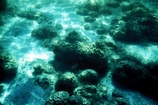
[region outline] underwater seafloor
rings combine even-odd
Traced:
[[[1,0],[0,3],[0,105],[158,105],[158,33],[158,0]]]

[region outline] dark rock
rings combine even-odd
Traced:
[[[150,62],[152,63],[148,63],[144,65],[146,69],[152,73],[152,75],[158,78],[158,62]]]
[[[86,86],[77,87],[74,91],[73,93],[76,95],[83,96],[81,97],[88,98],[95,98],[97,94],[97,90],[96,86],[92,85],[84,85]]]
[[[55,62],[53,63],[55,68],[57,69],[61,69],[57,67],[61,67],[62,64],[66,65],[69,69],[73,70],[73,72],[75,72],[74,70],[91,69],[95,70],[99,75],[104,75],[106,72],[107,64],[106,51],[103,50],[95,47],[97,46],[94,44],[86,44],[82,42],[74,44],[70,43],[66,43],[64,42],[54,45],[54,46],[53,50],[55,54]],[[74,67],[75,65],[75,68],[73,69],[70,67]],[[60,65],[59,64],[58,62],[60,62]]]
[[[46,88],[50,87],[50,81],[47,77],[37,76],[35,78],[36,83],[41,87],[44,89],[48,89]]]
[[[136,2],[129,5],[129,10],[123,14],[122,19],[123,20],[117,21],[111,26],[111,33],[116,41],[117,40],[124,42],[134,43],[147,42],[147,41],[152,42],[157,42],[158,40],[158,21],[157,21],[158,19],[150,10],[143,5],[139,3]]]
[[[117,40],[122,41],[126,41],[127,40],[126,29],[125,24],[127,24],[123,21],[120,21],[116,19],[114,20],[110,23],[114,25],[111,26],[111,31],[110,32],[114,39]],[[118,24],[119,24],[119,25],[118,26]]]
[[[112,93],[112,97],[115,98],[122,98],[123,97],[121,93],[121,92],[116,89],[114,89]]]
[[[85,40],[77,33],[79,32],[74,31],[70,31],[72,32],[69,32],[67,37],[65,39],[67,42],[72,43],[81,42]]]
[[[146,15],[151,15],[149,10],[147,10],[143,8],[138,7],[136,8],[135,8],[131,10],[130,11],[125,13],[122,17],[123,20],[125,21],[129,21],[134,20],[139,21],[139,19],[137,20],[135,19],[140,18],[146,17]]]
[[[27,11],[18,11],[17,14],[20,18],[21,17],[31,20],[39,20],[45,17],[42,16],[42,13],[39,12],[34,10],[29,10]]]
[[[125,30],[126,36],[125,38],[124,36],[125,40],[126,40],[130,42],[136,42],[134,41],[139,42],[141,40],[142,36],[141,30],[139,24],[136,24],[138,23],[133,21],[130,21],[126,22],[125,26],[126,28],[126,32]]]
[[[35,64],[33,68],[34,70],[33,74],[36,75],[40,75],[45,71],[46,71],[44,67],[41,67],[43,66],[39,64]]]
[[[15,78],[15,77],[17,73],[17,65],[14,59],[9,53],[5,52],[1,52],[0,55],[0,82],[8,82]]]
[[[103,84],[98,84],[97,89],[98,95],[104,99],[107,100],[108,98],[108,92],[107,94],[108,90],[107,92],[107,86]]]
[[[91,4],[93,3],[86,3],[84,6],[84,8],[88,9],[89,11],[93,11],[98,12],[100,7],[101,6],[97,3]]]
[[[57,31],[55,30],[53,26],[49,25],[44,25],[38,28],[33,30],[31,34],[31,36],[41,40],[54,38],[55,37],[58,35]]]
[[[99,79],[98,75],[95,71],[91,69],[86,69],[88,70],[85,70],[80,73],[79,73],[78,77],[79,77],[80,82],[87,84],[97,84]]]
[[[124,61],[120,61],[117,65],[115,69],[112,77],[115,85],[116,82],[117,84],[116,86],[118,86],[118,84],[122,86],[127,88],[130,89],[141,92],[141,93],[150,97],[154,99],[155,100],[157,100],[158,94],[158,89],[157,91],[158,85],[157,86],[158,82],[158,78],[153,75],[150,72],[140,65],[137,64],[131,61],[126,60]]]
[[[78,81],[76,77],[73,73],[69,72],[64,73],[60,78],[59,76],[59,78],[55,84],[55,90],[58,91],[66,91],[70,93],[68,94],[72,94],[73,90],[78,86]]]
[[[84,87],[86,91],[86,92],[94,94],[97,94],[97,87],[96,87],[93,85],[88,85],[84,86]]]
[[[58,92],[52,93],[50,96],[47,100],[45,104],[46,105],[68,105],[69,93],[64,91],[60,91]]]
[[[126,60],[118,62],[118,64],[117,64],[112,77],[113,79],[113,81],[115,81],[121,85],[126,87],[130,89],[138,90],[140,85],[145,82],[146,78],[149,78],[149,74],[150,74],[146,69],[141,66],[136,64],[137,63],[135,63],[131,61]]]
[[[115,89],[112,94],[113,99],[117,102],[117,105],[130,105],[130,101],[126,98],[123,96],[122,92],[121,92],[116,89]]]
[[[68,103],[70,104],[68,105],[88,105],[88,101],[84,98],[82,96],[76,95],[72,95],[69,99]]]
[[[137,7],[143,8],[148,11],[150,9],[147,9],[144,5],[139,2],[133,2],[135,3],[125,4],[125,3],[122,5],[121,6],[123,12],[126,12],[131,10],[134,9],[139,8]]]

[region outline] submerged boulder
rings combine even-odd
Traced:
[[[49,96],[51,97],[48,97],[47,102],[46,100],[45,105],[68,105],[69,93],[65,91],[60,91],[58,92],[53,93]]]
[[[48,39],[50,39],[56,37],[58,34],[54,27],[51,25],[44,25],[38,28],[33,30],[31,34],[31,36],[41,40]]]
[[[97,87],[94,85],[86,85],[78,87],[74,90],[74,94],[77,95],[81,96],[85,98],[95,98],[95,97],[97,94]]]
[[[77,31],[73,30],[74,31],[70,31],[66,37],[65,40],[70,43],[75,43],[79,42],[84,41],[84,37],[83,39],[81,36]]]
[[[58,92],[57,92],[53,93],[55,92],[51,93],[51,94],[48,98],[44,105],[90,105],[89,101],[81,96],[77,95],[72,95],[70,96],[68,92],[64,91],[60,91]]]
[[[115,40],[121,41],[124,42],[128,42],[133,43],[138,42],[147,42],[145,41],[153,42],[158,41],[158,18],[146,7],[142,4],[138,2],[134,2],[136,3],[131,3],[131,4],[125,7],[124,6],[122,7],[124,12],[124,14],[121,19],[114,23],[111,27],[111,34]]]
[[[8,82],[15,78],[15,77],[17,73],[17,64],[13,57],[9,54],[6,52],[1,52],[0,55],[0,82]]]
[[[78,79],[79,77],[80,82],[87,84],[97,84],[99,79],[97,72],[91,69],[87,69],[78,74]]]
[[[56,81],[55,86],[55,90],[58,91],[66,91],[70,94],[72,94],[73,90],[78,86],[78,81],[76,77],[73,73],[69,72],[64,73],[61,77],[58,77],[60,78]]]
[[[123,61],[118,62],[115,68],[113,75],[113,80],[120,84],[121,85],[127,87],[131,89],[137,89],[140,87],[138,87],[142,82],[144,80],[147,78],[149,78],[148,71],[144,68],[142,66],[138,65],[132,61],[127,60],[123,60]]]
[[[158,85],[157,86],[158,82],[158,78],[153,75],[152,74],[152,73],[142,66],[133,62],[134,61],[124,60],[119,62],[118,63],[115,68],[112,76],[113,82],[117,87],[126,88],[131,90],[138,91],[143,94],[148,96],[156,100],[158,99],[157,96],[158,98],[158,89],[157,91]]]
[[[97,47],[95,44],[85,43],[83,42],[73,43],[61,42],[63,43],[59,43],[53,46],[53,50],[55,54],[55,58],[54,67],[57,69],[59,69],[59,67],[64,67],[63,65],[67,66],[69,69],[74,70],[92,69],[96,71],[98,74],[103,75],[104,75],[107,70],[107,62],[106,51],[103,50],[98,48]],[[65,69],[67,68],[62,68]]]

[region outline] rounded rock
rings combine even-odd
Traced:
[[[83,83],[90,84],[97,84],[98,82],[98,78],[99,80],[97,72],[91,69],[88,69],[83,71],[78,75],[80,81]]]
[[[84,85],[86,86],[77,87],[74,91],[73,93],[76,95],[83,96],[81,97],[88,98],[94,98],[97,94],[98,93],[97,88],[95,85]]]
[[[68,105],[69,93],[65,91],[58,91],[60,92],[56,92],[50,95],[50,96],[47,100],[45,104],[46,105]]]
[[[66,91],[70,93],[70,95],[73,91],[78,85],[78,81],[76,77],[73,73],[69,72],[64,73],[60,78],[59,76],[59,78],[55,84],[55,90],[58,91]]]
[[[17,73],[17,65],[13,57],[6,52],[1,52],[0,55],[0,82],[8,82],[13,79],[14,79]]]

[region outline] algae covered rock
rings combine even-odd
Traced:
[[[158,94],[158,89],[157,91],[158,85],[157,86],[158,82],[158,78],[153,75],[152,74],[152,73],[142,66],[142,65],[134,63],[133,61],[126,60],[122,60],[124,61],[121,61],[117,64],[112,77],[115,85],[121,87],[119,86],[123,87],[136,91],[138,91],[145,95],[154,99],[157,100]]]
[[[15,77],[17,73],[17,66],[16,62],[12,56],[6,52],[1,52],[0,55],[0,82],[8,82],[14,78],[15,78]]]
[[[78,75],[80,82],[88,84],[97,84],[99,79],[97,72],[91,69],[88,69],[84,70],[80,73]]]
[[[107,62],[106,51],[105,51],[101,49],[97,48],[95,44],[83,43],[84,42],[72,43],[62,42],[64,43],[60,43],[53,46],[54,47],[53,50],[55,54],[55,57],[54,66],[57,70],[60,64],[63,68],[64,66],[72,70],[87,69],[91,69],[95,70],[98,74],[103,75],[105,74],[107,66]]]
[[[85,86],[78,87],[74,90],[74,94],[77,95],[81,96],[85,98],[95,98],[95,97],[97,94],[97,87],[94,85],[83,85]]]
[[[89,104],[87,100],[81,96],[77,95],[72,95],[69,99],[68,103],[69,101],[69,105],[89,105]]]
[[[146,7],[142,4],[138,2],[134,2],[127,6],[123,6],[122,9],[124,12],[124,13],[121,19],[115,22],[111,27],[111,34],[115,40],[119,40],[118,41],[134,43],[137,42],[137,43],[142,42],[147,42],[145,41],[153,42],[157,42],[158,40],[158,19],[154,13],[153,13]]]
[[[57,92],[51,93],[51,95],[50,95],[45,103],[45,105],[90,105],[89,101],[81,96],[77,95],[72,95],[70,96],[68,92],[64,91],[61,91]]]
[[[141,82],[146,80],[146,78],[149,78],[149,73],[146,69],[141,66],[137,64],[132,61],[126,60],[125,60],[118,62],[118,63],[115,68],[113,75],[113,80],[122,85],[123,86],[127,87],[131,89],[136,89],[136,91],[139,87],[138,86],[144,82]]]
[[[31,36],[41,40],[54,38],[55,37],[59,34],[57,32],[52,25],[44,25],[38,28],[33,30],[31,34]]]
[[[80,42],[84,40],[82,37],[77,31],[73,30],[74,31],[70,31],[65,39],[67,42],[71,43],[75,43]]]
[[[48,99],[47,100],[45,104],[46,105],[68,105],[69,93],[65,91],[60,91],[58,92],[52,93]]]
[[[76,77],[73,73],[69,72],[64,73],[60,78],[59,76],[59,78],[55,84],[55,90],[58,91],[66,91],[70,93],[70,95],[73,91],[78,85],[78,81]]]

